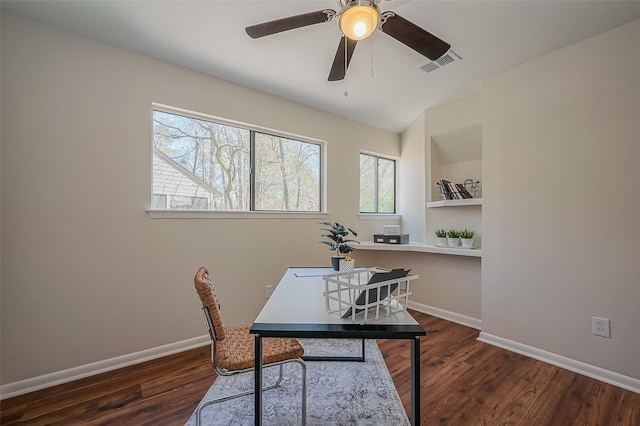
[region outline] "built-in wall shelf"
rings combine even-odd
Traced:
[[[395,244],[375,243],[372,241],[365,241],[355,246],[357,250],[369,250],[409,252],[419,252],[440,254],[475,257],[482,257],[482,249],[453,248],[449,247],[439,247],[421,243],[413,242],[402,244]]]
[[[482,206],[482,198],[472,198],[470,199],[443,200],[428,202],[426,204],[428,208],[453,207],[458,206]]]

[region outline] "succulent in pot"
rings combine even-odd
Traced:
[[[447,246],[447,230],[442,228],[435,230],[435,234],[437,239],[437,246]]]
[[[458,247],[460,244],[460,231],[457,230],[452,228],[447,230],[447,236],[448,246],[451,247]]]
[[[474,239],[475,231],[465,228],[459,232],[462,245],[462,247],[467,248],[473,248]]]
[[[459,237],[465,239],[471,239],[474,237],[475,233],[475,231],[464,228],[463,230],[459,231]]]

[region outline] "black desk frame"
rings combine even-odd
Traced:
[[[380,325],[374,324],[360,325],[352,323],[338,324],[298,324],[254,323],[249,332],[255,335],[255,425],[262,426],[262,339],[274,337],[319,338],[350,338],[373,339],[409,339],[411,343],[411,411],[410,418],[411,424],[415,426],[420,424],[420,336],[425,336],[426,332],[420,325]]]

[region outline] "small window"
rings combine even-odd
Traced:
[[[360,213],[395,213],[395,160],[368,154],[360,154]]]
[[[164,110],[154,109],[152,122],[153,128],[153,180],[152,209],[163,210],[261,211],[312,212],[321,212],[321,144],[297,140],[244,127],[215,121],[209,117]]]

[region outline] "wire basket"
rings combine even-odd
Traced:
[[[480,185],[480,181],[475,180],[471,179],[466,179],[463,183],[464,187],[467,191],[467,192],[471,194],[473,198],[476,198],[476,196],[478,189]]]
[[[408,275],[401,278],[368,284],[373,274],[377,272],[388,272],[388,271],[376,268],[366,268],[348,272],[335,273],[323,276],[325,283],[325,289],[324,293],[327,312],[337,315],[344,319],[350,319],[354,322],[361,324],[378,319],[381,316],[387,316],[406,309],[410,294],[410,281],[420,278],[418,275]]]

